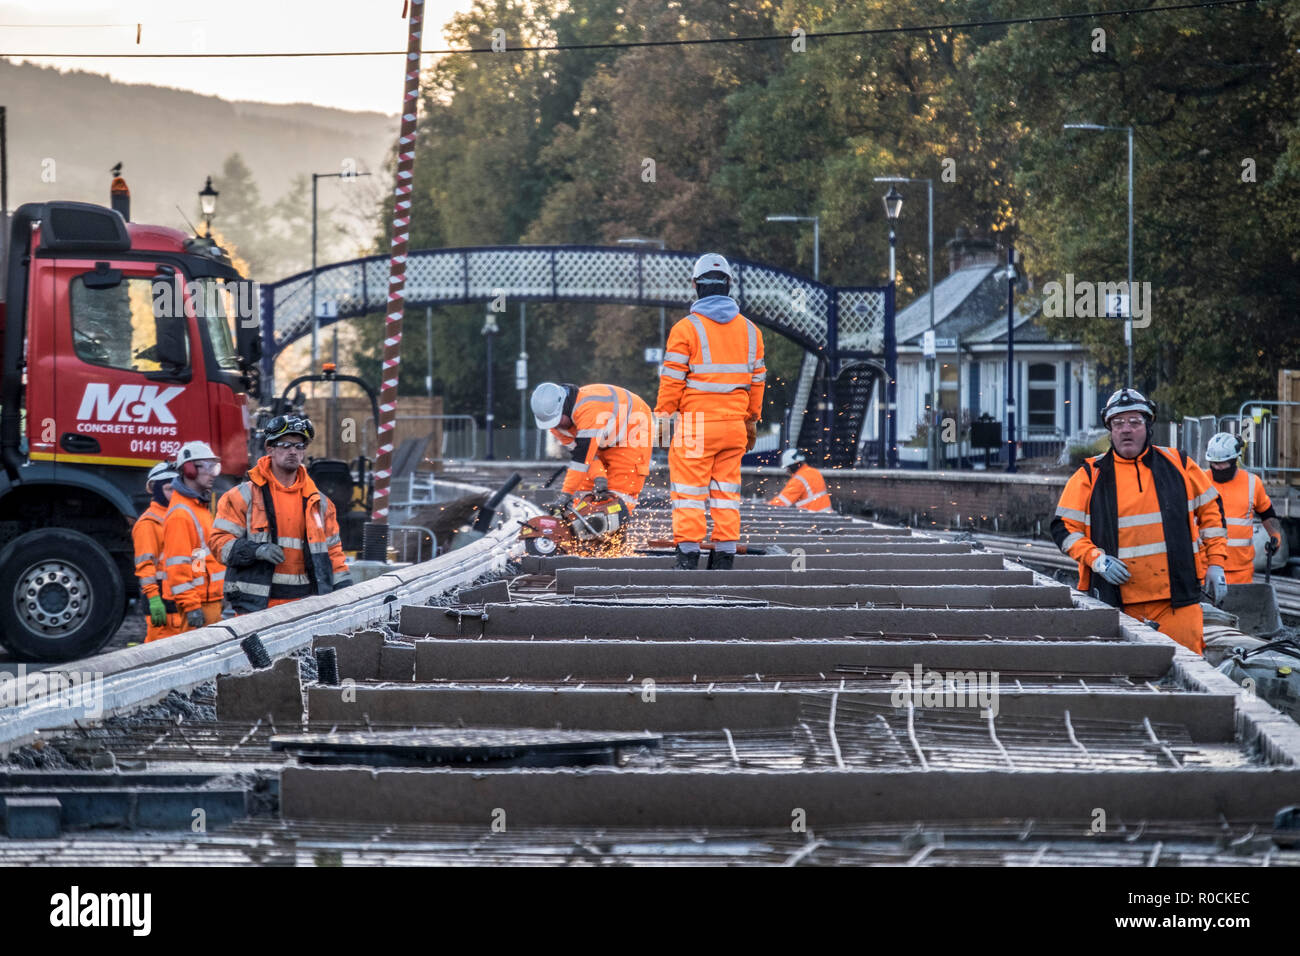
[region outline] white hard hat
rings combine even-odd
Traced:
[[[175,480],[179,474],[176,463],[164,461],[157,464],[150,469],[146,479],[146,486],[151,483],[158,481],[165,482]]]
[[[791,448],[785,450],[781,456],[780,463],[782,468],[788,468],[792,465],[797,463],[806,462],[806,456],[797,449]]]
[[[1211,437],[1207,445],[1205,458],[1209,462],[1227,462],[1236,460],[1241,453],[1242,443],[1237,436],[1227,432],[1220,432]]]
[[[542,382],[533,391],[530,403],[537,427],[541,429],[550,429],[556,427],[562,419],[564,407],[567,396],[567,390],[564,386],[550,382]]]
[[[692,275],[692,281],[697,280],[704,275],[711,272],[721,272],[727,275],[728,279],[734,281],[735,277],[734,270],[724,257],[715,253],[709,253],[699,257],[695,264]]]
[[[177,453],[176,468],[178,469],[186,463],[204,460],[219,460],[220,456],[216,454],[206,442],[200,441],[193,441],[184,444]]]
[[[1111,418],[1124,412],[1137,411],[1148,417],[1153,419],[1156,413],[1155,405],[1139,392],[1131,388],[1124,388],[1113,393],[1108,400],[1102,411],[1102,420],[1104,424],[1108,424]]]

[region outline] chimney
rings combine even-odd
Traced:
[[[949,257],[949,269],[950,273],[974,266],[995,265],[999,264],[998,245],[993,239],[972,237],[965,228],[958,227],[954,238],[946,243]]]

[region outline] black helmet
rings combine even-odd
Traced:
[[[310,419],[305,416],[293,415],[281,415],[273,418],[267,423],[264,433],[264,440],[268,443],[279,439],[290,434],[302,434],[309,444],[314,438],[314,427]]]

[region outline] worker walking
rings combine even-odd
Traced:
[[[210,548],[228,566],[224,592],[234,610],[240,614],[285,604],[308,596],[327,594],[353,583],[341,543],[335,507],[328,497],[321,494],[303,466],[307,447],[314,437],[314,426],[306,416],[289,415],[272,418],[263,432],[266,452],[247,474],[247,479],[222,495],[208,540]]]
[[[699,257],[691,274],[696,295],[690,314],[673,325],[666,344],[655,411],[657,427],[671,420],[675,426],[669,450],[670,490],[677,569],[697,569],[700,549],[707,530],[706,511],[713,517],[713,550],[709,567],[731,569],[740,533],[741,457],[755,445],[757,423],[761,416],[766,374],[763,337],[757,326],[740,314],[737,302],[729,295],[735,272],[723,256],[711,253]]]
[[[146,488],[151,498],[150,504],[133,526],[132,534],[136,575],[140,592],[140,602],[146,618],[146,643],[169,636],[174,632],[168,625],[168,607],[161,594],[165,574],[163,558],[163,528],[172,491],[172,483],[179,476],[172,462],[161,462],[150,470],[146,479]],[[177,610],[173,604],[169,610],[174,614]]]
[[[809,511],[824,511],[831,510],[830,497],[823,477],[819,470],[807,463],[806,456],[797,449],[787,449],[781,455],[781,466],[787,470],[792,477],[779,494],[769,500],[769,504],[777,506],[788,507],[792,506]]]
[[[607,384],[574,385],[543,382],[532,393],[531,406],[538,429],[548,430],[570,453],[570,460],[560,494],[548,504],[548,508],[560,508],[570,503],[576,495],[584,492],[613,493],[633,511],[648,474],[652,448],[652,415],[648,404],[639,396],[627,389]]]
[[[1138,619],[1150,621],[1158,630],[1199,654],[1205,649],[1196,555],[1204,539],[1207,563],[1205,586],[1215,604],[1221,603],[1227,589],[1224,567],[1227,559],[1222,504],[1209,476],[1177,450],[1150,444],[1155,406],[1134,389],[1122,389],[1112,394],[1101,415],[1110,435],[1112,450],[1087,459],[1068,481],[1051,524],[1051,534],[1060,550],[1079,562],[1079,588]]]
[[[1269,561],[1280,545],[1281,525],[1262,481],[1255,474],[1237,466],[1243,445],[1242,441],[1232,433],[1222,432],[1213,436],[1208,443],[1206,453],[1212,480],[1222,499],[1226,522],[1227,563],[1224,567],[1228,584],[1249,583],[1253,581],[1255,553],[1253,537],[1254,519],[1258,516],[1270,537],[1266,555]]]
[[[224,566],[209,550],[207,540],[213,523],[209,508],[212,487],[220,470],[220,460],[207,443],[196,441],[183,444],[177,454],[178,477],[174,480],[171,499],[163,526],[163,563],[165,575],[162,590],[163,601],[173,603],[176,610],[168,614],[168,625],[176,634],[217,622],[221,619]]]

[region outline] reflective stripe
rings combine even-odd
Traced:
[[[595,437],[599,436],[603,433],[604,429],[580,429],[577,433],[577,437]]]
[[[237,487],[240,494],[244,501],[246,510],[251,506],[252,500],[252,490],[250,481],[241,482]]]
[[[304,574],[290,574],[274,573],[272,577],[272,585],[302,585],[310,583],[310,578]]]
[[[706,495],[709,493],[709,488],[705,486],[699,486],[687,485],[674,482],[670,482],[670,491],[683,494]]]
[[[1201,537],[1206,538],[1226,537],[1226,529],[1222,528],[1207,528],[1202,530]],[[1247,541],[1251,539],[1243,539]]]
[[[232,583],[231,590],[263,597],[269,597],[270,591],[270,586],[258,584],[241,580]]]
[[[232,538],[222,549],[219,558],[223,564],[228,564],[229,556],[236,542]]]
[[[1162,514],[1158,512],[1118,517],[1118,527],[1123,528],[1134,527],[1154,524],[1158,524],[1162,522]]]
[[[1167,549],[1166,544],[1163,542],[1132,547],[1119,547],[1117,556],[1121,559],[1140,557],[1166,553]]]
[[[787,506],[791,506],[792,502],[785,498],[784,494],[778,494],[777,498],[781,501]]]
[[[739,494],[742,488],[741,484],[737,483],[722,482],[715,479],[711,483],[712,486],[717,488],[719,491]]]
[[[224,569],[220,571],[213,573],[209,576],[209,580],[212,584],[224,580],[226,573]]]
[[[696,331],[701,353],[703,363],[707,364],[712,361],[711,356],[708,337],[704,327],[700,318],[692,313],[688,318],[694,327]]]
[[[1084,534],[1076,532],[1066,536],[1061,545],[1060,549],[1063,553],[1068,554],[1073,545],[1085,538]]]
[[[190,564],[193,560],[193,555],[189,556],[179,556],[170,558],[166,560],[165,565],[167,567],[186,564]]]
[[[815,493],[807,480],[800,474],[795,474],[795,479],[801,483],[805,490],[806,495],[810,497]]]
[[[135,555],[135,562],[137,565],[145,561],[154,561],[156,556],[154,553],[146,553],[144,554],[139,554]]]
[[[575,404],[575,411],[579,407],[593,401],[605,401],[616,402],[616,397],[612,387],[607,394],[595,394],[586,396],[578,400]]]
[[[821,499],[829,499],[829,492],[822,492],[809,499],[799,502],[800,507],[815,503]]]
[[[1213,500],[1219,496],[1217,489],[1212,487],[1197,497],[1189,501],[1189,510],[1195,510]]]
[[[660,371],[661,376],[681,380],[685,380],[687,376],[687,372],[682,370],[670,368],[663,366]]]
[[[197,517],[189,507],[182,503],[177,505],[177,510],[183,511],[191,520],[195,527],[196,534],[200,542],[204,542],[205,536],[202,527]]]
[[[202,576],[195,578],[189,582],[172,588],[173,596],[182,593],[206,583],[206,579]]]
[[[328,554],[329,546],[325,541],[308,541],[308,549],[311,554]]]
[[[757,357],[757,330],[755,325],[745,318],[747,333],[747,366],[745,370],[751,372],[755,371],[755,365]]]
[[[712,373],[748,373],[752,372],[751,366],[747,364],[734,363],[730,364],[724,363],[701,363],[697,364],[693,363],[689,366],[689,372]]]
[[[570,463],[568,467],[571,471],[582,473],[586,473],[589,467],[587,463],[583,462],[584,463]]]
[[[730,392],[736,390],[749,390],[749,383],[715,383],[702,381],[688,378],[685,385],[690,388],[694,388],[701,391],[718,392]]]
[[[237,535],[243,535],[245,531],[244,527],[233,522],[227,519],[218,517],[213,522],[214,529],[219,529]]]
[[[663,356],[663,361],[666,362],[672,361],[685,364],[689,361],[689,357],[687,354],[676,352],[665,352]]]
[[[1252,518],[1236,518],[1230,517],[1226,518],[1227,526],[1236,526],[1253,527],[1254,522]]]
[[[277,544],[283,549],[293,548],[300,551],[303,547],[303,543],[302,538],[281,536],[277,536]]]
[[[1081,522],[1085,522],[1089,516],[1084,511],[1058,506],[1055,513],[1057,517],[1068,518]]]
[[[1255,477],[1253,473],[1247,471],[1248,481],[1248,491],[1247,506],[1254,514],[1255,494]]]
[[[721,499],[710,497],[708,501],[709,508],[724,510],[740,510],[740,501],[731,499]]]
[[[329,547],[332,547],[337,545],[341,545],[341,537],[338,535],[331,535],[327,537],[325,544]]]
[[[706,506],[704,501],[689,499],[673,499],[671,503],[673,509],[692,509],[705,510]]]
[[[751,378],[751,384],[759,384],[764,382],[766,373],[765,372],[757,374]]]

